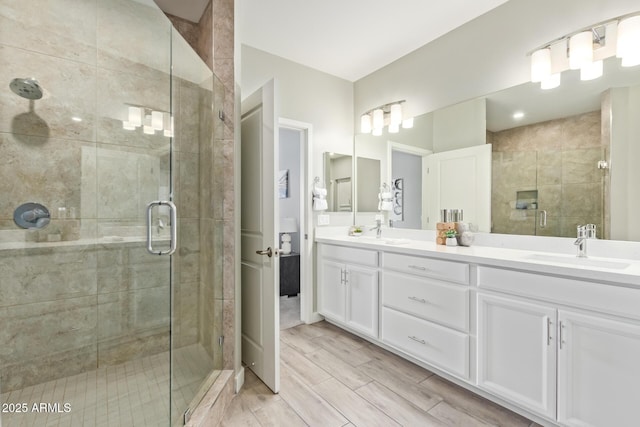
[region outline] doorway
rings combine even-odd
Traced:
[[[307,189],[310,185],[308,156],[310,144],[311,124],[281,118],[279,132],[279,168],[282,175],[287,176],[286,191],[280,191],[279,205],[280,209],[279,228],[280,266],[280,296],[279,300],[280,330],[287,329],[309,321],[311,293],[308,289],[311,282],[308,277],[310,270],[309,226],[312,222],[308,219],[310,201]]]
[[[426,200],[424,196],[425,192],[423,169],[426,157],[430,155],[431,151],[417,147],[396,143],[389,140],[388,144],[389,162],[389,182],[391,183],[393,208],[389,215],[390,225],[397,228],[419,229],[423,228]]]

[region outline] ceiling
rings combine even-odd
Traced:
[[[239,42],[350,81],[356,81],[471,20],[506,2],[506,0],[444,0],[436,1],[414,0],[319,0],[237,0],[235,6]],[[154,0],[164,11],[197,23],[208,0]]]

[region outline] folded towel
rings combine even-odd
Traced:
[[[313,202],[313,210],[316,211],[322,211],[327,209],[328,207],[327,200],[323,198],[318,198],[314,197]]]
[[[390,201],[383,200],[379,205],[379,210],[382,211],[391,211],[393,208],[393,203]]]
[[[325,198],[327,194],[327,190],[324,188],[313,187],[313,195],[316,197]]]

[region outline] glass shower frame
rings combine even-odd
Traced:
[[[152,2],[119,0],[37,2],[6,0],[0,13],[0,61],[0,81],[7,82],[0,94],[0,250],[0,324],[0,401],[6,408],[0,419],[5,427],[27,420],[34,425],[69,421],[69,425],[182,425],[184,411],[193,409],[223,363],[218,345],[221,314],[213,302],[218,288],[211,265],[217,246],[207,209],[213,202],[207,184],[214,136],[213,103],[223,99],[222,85]],[[145,205],[154,200],[173,200],[178,208],[177,224],[171,224],[167,209],[154,209],[152,219],[153,247],[168,247],[170,227],[178,226],[177,252],[171,257],[157,257],[146,252]],[[41,202],[49,208],[52,222],[43,229],[20,229],[12,219],[13,210],[24,202]],[[9,83],[14,77],[37,77],[45,92],[42,100],[25,100],[10,91]],[[152,120],[162,113],[162,127]],[[133,122],[140,110],[140,127]]]

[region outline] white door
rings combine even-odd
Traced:
[[[378,274],[377,270],[364,267],[348,266],[346,270],[346,321],[348,325],[372,337],[378,338]]]
[[[344,322],[345,318],[345,297],[346,293],[345,286],[345,278],[346,270],[343,264],[327,260],[321,259],[319,265],[319,273],[318,294],[319,298],[318,307],[319,313],[333,319]]]
[[[432,154],[426,158],[427,167],[425,177],[426,199],[425,206],[428,210],[428,221],[426,225],[428,229],[435,229],[436,223],[440,221],[440,209],[463,209],[464,221],[477,225],[480,232],[491,232],[491,183],[492,147],[489,143],[483,145]]]
[[[478,386],[492,393],[511,401],[536,413],[555,419],[556,413],[556,342],[555,338],[556,310],[550,307],[507,298],[478,294]]]
[[[640,326],[632,324],[560,310],[558,319],[561,331],[558,355],[558,421],[564,425],[585,427],[590,426],[639,426],[640,420]]]
[[[275,106],[275,82],[272,80],[242,102],[241,138],[241,243],[242,361],[276,394],[279,390],[279,267],[277,227],[278,206],[276,202],[277,176],[277,114]]]

